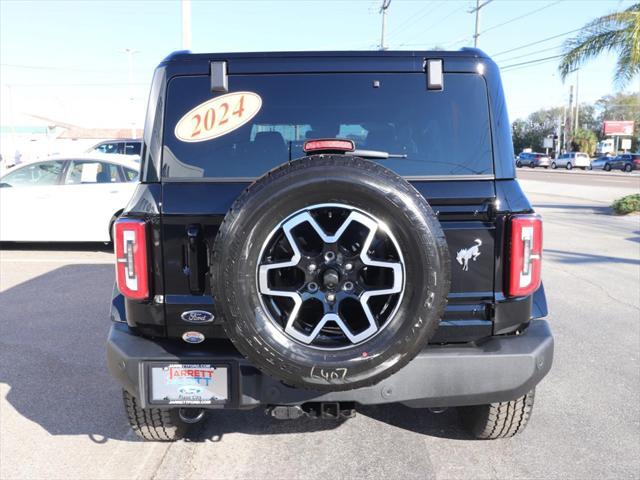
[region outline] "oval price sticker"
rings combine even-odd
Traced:
[[[252,119],[260,111],[262,104],[262,99],[258,94],[251,92],[232,92],[209,100],[197,106],[184,115],[176,125],[174,133],[179,140],[186,142],[200,142],[215,139],[239,128]]]

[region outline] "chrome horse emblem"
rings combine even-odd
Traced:
[[[475,239],[475,245],[466,249],[462,249],[457,252],[456,259],[459,264],[462,265],[462,271],[469,271],[469,260],[475,261],[480,254],[481,254],[479,248],[482,244],[482,241],[479,239]]]

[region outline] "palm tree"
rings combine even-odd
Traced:
[[[636,74],[640,73],[640,3],[637,3],[623,11],[609,14],[598,18],[585,25],[576,37],[569,39],[565,42],[563,55],[559,67],[559,71],[563,80],[580,65],[604,52],[611,51],[617,52],[618,56],[614,79],[618,87],[623,88]]]

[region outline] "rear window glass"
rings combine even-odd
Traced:
[[[162,174],[163,178],[206,177],[257,177],[279,164],[304,155],[302,148],[305,140],[317,138],[346,138],[354,140],[357,149],[382,151],[407,157],[374,160],[404,176],[492,174],[493,167],[488,103],[485,84],[482,76],[470,74],[445,74],[444,91],[427,91],[425,74],[368,74],[325,74],[229,76],[229,92],[253,92],[260,96],[263,104],[257,114],[246,124],[217,138],[198,142],[182,141],[175,136],[175,128],[179,121],[195,107],[219,95],[211,93],[209,76],[176,77],[170,81],[167,96]],[[193,127],[200,125],[194,118]]]

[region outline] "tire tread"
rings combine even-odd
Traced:
[[[134,433],[144,440],[169,442],[178,440],[183,437],[187,427],[178,417],[176,410],[167,410],[155,408],[144,409],[139,406],[136,398],[124,389],[123,391],[123,398],[125,409],[129,423]]]
[[[532,391],[517,399],[509,401],[459,408],[462,421],[465,425],[476,438],[488,440],[511,437],[523,431],[530,420],[534,403],[535,391]]]

